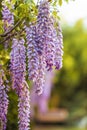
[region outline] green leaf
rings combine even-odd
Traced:
[[[3,27],[3,23],[1,19],[0,22],[0,33],[1,35],[4,31]]]
[[[62,2],[64,1],[60,0],[59,1],[59,5],[62,6]]]
[[[64,0],[68,3],[70,1],[68,0]]]

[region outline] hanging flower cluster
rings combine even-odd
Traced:
[[[6,86],[4,84],[3,79],[4,75],[4,71],[0,68],[0,130],[6,130],[6,128],[7,118],[6,118],[8,107],[9,101],[8,100],[8,96],[6,92]]]
[[[29,79],[31,79],[35,85],[36,87],[36,91],[38,94],[39,95],[41,94],[44,88],[46,71],[52,71],[53,67],[54,66],[58,71],[62,66],[62,59],[63,53],[62,49],[63,47],[63,43],[62,39],[63,39],[62,33],[59,22],[58,25],[57,30],[54,25],[55,24],[55,20],[50,14],[50,9],[49,2],[46,0],[42,0],[44,1],[41,1],[38,8],[38,12],[37,21],[35,25],[30,25],[29,27],[25,27],[26,32],[27,44],[27,48],[28,66],[28,71]]]
[[[62,51],[63,45],[63,36],[61,32],[62,32],[60,25],[60,23],[58,23],[57,30],[57,34],[58,32],[57,37],[55,43],[55,50],[56,48],[55,55],[55,66],[57,70],[61,69],[62,67],[62,62],[63,50]]]
[[[4,30],[7,32],[13,25],[14,23],[14,19],[13,15],[8,8],[6,4],[6,1],[3,1],[2,4],[3,8],[2,6],[2,14],[4,26]],[[11,4],[10,0],[7,0],[8,4]],[[13,4],[12,7],[14,8]]]
[[[13,15],[8,8],[6,4],[6,2],[8,2],[8,4],[11,4],[10,0],[5,1],[2,1],[2,10],[3,24],[4,32],[6,33],[7,32],[13,27],[14,23],[14,16]],[[4,42],[5,49],[6,48],[8,47],[8,41],[10,40]],[[14,8],[13,4],[12,7],[13,8]]]
[[[38,94],[39,96],[42,92],[44,87],[44,83],[45,81],[44,82],[45,69],[44,56],[38,54],[37,47],[38,49],[37,38],[36,40],[37,33],[36,26],[32,26],[32,25],[29,27],[25,27],[27,40],[27,49],[28,65],[28,71],[29,79],[32,80],[36,87],[36,91]]]
[[[24,80],[24,83],[20,85],[21,87],[18,98],[19,98],[18,101],[19,101],[18,106],[18,115],[19,123],[18,121],[19,125],[19,130],[29,130],[30,116],[30,102],[29,89],[27,84]]]
[[[32,81],[34,86],[35,86],[35,91],[37,95],[41,95],[43,91],[45,86],[46,76],[47,71],[48,71],[52,72],[53,68],[57,69],[58,71],[62,66],[62,62],[63,50],[62,52],[63,44],[63,39],[62,32],[59,22],[57,27],[55,27],[55,19],[51,16],[50,9],[50,5],[48,1],[49,0],[41,0],[38,7],[38,12],[37,21],[34,23],[28,24],[25,20],[26,26],[25,24],[23,28],[25,33],[23,38],[18,35],[14,36],[12,39],[11,44],[12,42],[10,57],[10,65],[12,84],[12,89],[16,91],[16,93],[18,96],[18,115],[19,123],[18,121],[19,126],[19,130],[29,130],[30,114],[30,98],[29,89],[28,85],[26,81],[27,73],[26,73],[28,69],[28,79]],[[2,102],[0,105],[3,104],[0,109],[0,113],[2,113],[0,116],[1,125],[6,124],[6,117],[8,101],[6,91],[5,93],[2,77],[0,77],[0,102]],[[4,31],[8,32],[14,25],[14,17],[10,10],[8,8],[5,2],[2,2],[2,7],[3,5],[2,11],[2,15],[4,27]],[[2,127],[5,128],[0,130],[4,130],[6,129],[6,125]],[[11,0],[5,0],[10,4]],[[5,111],[1,109],[5,107]],[[14,8],[13,4],[11,8]],[[5,41],[9,43],[9,40]],[[26,35],[26,40],[25,38]]]
[[[11,67],[12,77],[12,83],[13,81],[12,85],[13,89],[15,89],[18,95],[20,91],[20,87],[19,87],[23,82],[25,79],[26,66],[25,61],[26,63],[25,54],[26,50],[25,49],[24,42],[25,42],[23,38],[22,38],[19,40],[15,38],[14,38],[12,42],[12,49],[10,54],[11,60],[10,59],[11,63]]]
[[[35,40],[36,36],[36,26],[32,26],[32,25],[29,27],[25,27],[26,32],[27,44],[27,50],[28,64],[28,75],[30,80],[36,81],[38,74],[38,67],[39,63],[38,54],[36,50],[36,38]]]
[[[19,123],[18,121],[19,125],[19,130],[24,130],[24,129],[28,130],[30,119],[30,115],[29,117],[30,111],[30,100],[29,89],[27,84],[25,80],[26,64],[25,65],[26,59],[25,52],[26,52],[25,48],[24,43],[25,42],[23,38],[22,38],[19,40],[15,38],[13,40],[12,50],[10,56],[11,54],[11,63],[12,79],[12,83],[13,81],[12,85],[13,89],[15,89],[18,96],[18,113]]]

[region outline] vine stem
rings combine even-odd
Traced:
[[[10,38],[11,38],[16,35],[18,35],[18,33],[16,32],[12,34],[7,36],[5,39],[0,42],[0,44],[4,43],[6,41]],[[23,35],[21,33],[25,30],[23,28],[19,33],[21,37]]]
[[[5,33],[0,35],[1,37],[5,37],[9,34],[21,23],[24,18],[23,18],[17,22],[14,26],[14,27],[9,30]]]

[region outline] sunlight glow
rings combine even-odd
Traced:
[[[87,27],[87,0],[74,0],[76,1],[71,1],[67,4],[65,1],[63,4],[60,8],[60,13],[65,21],[69,23],[67,24],[74,24],[77,20],[82,19],[84,19],[84,23],[85,23]]]

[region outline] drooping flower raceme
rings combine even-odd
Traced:
[[[27,50],[28,64],[28,71],[29,79],[33,81],[34,83],[36,81],[38,73],[38,69],[39,61],[38,54],[36,50],[36,26],[33,26],[33,25],[29,27],[25,27],[26,32],[27,44]]]
[[[47,70],[50,71],[51,71],[53,66],[55,66],[56,69],[58,69],[58,64],[60,69],[62,67],[60,67],[62,64],[62,54],[63,56],[62,49],[62,33],[59,25],[58,28],[58,35],[57,37],[57,32],[55,26],[54,28],[55,21],[50,14],[50,8],[48,0],[43,1],[45,0],[41,1],[38,9],[39,14],[38,12],[37,23],[37,33],[36,37],[37,47],[36,47],[38,54],[43,55],[43,53],[44,53],[46,65]]]
[[[2,69],[0,71],[0,130],[6,130],[6,128],[7,118],[6,118],[8,107],[9,101],[8,100],[8,96],[6,92],[6,88],[3,82],[3,75],[4,73]]]
[[[44,77],[45,73],[45,68],[46,68],[44,55],[39,55],[37,51],[38,46],[36,45],[38,44],[36,39],[37,37],[36,31],[36,27],[37,26],[33,25],[29,27],[25,27],[27,40],[27,50],[28,66],[28,70],[29,80],[30,78],[33,82],[33,83],[36,87],[36,94],[37,92],[39,96],[42,92],[44,87],[45,79]]]
[[[37,25],[37,34],[36,38],[37,42],[37,49],[36,47],[38,54],[42,55],[41,54],[43,53],[45,44],[47,44],[47,39],[46,38],[48,34],[48,25],[50,12],[49,9],[49,4],[47,0],[42,0],[44,1],[41,1],[39,6],[38,9]]]
[[[2,9],[2,14],[4,26],[4,30],[7,32],[13,25],[14,23],[14,16],[13,15],[8,8],[6,4],[7,1],[10,5],[11,4],[10,0],[4,0],[2,3],[3,8]],[[14,8],[13,4],[12,7],[13,8]]]
[[[26,50],[25,49],[24,42],[25,42],[23,38],[22,38],[19,40],[15,38],[13,40],[12,50],[10,55],[11,59],[11,65],[12,79],[13,84],[12,85],[13,89],[15,89],[17,93],[20,91],[20,87],[19,87],[21,83],[25,80],[26,65],[25,61],[26,63],[26,58],[25,54]]]
[[[57,30],[57,35],[55,43],[55,66],[57,70],[61,69],[62,67],[62,62],[63,58],[62,60],[63,53],[63,49],[62,51],[63,47],[63,37],[61,28],[60,23],[58,23]]]
[[[9,31],[9,29],[10,31],[14,24],[14,17],[12,13],[8,8],[6,4],[7,1],[12,7],[13,10],[14,6],[15,5],[11,5],[11,1],[9,0],[4,0],[2,3],[2,18],[4,31],[5,33]],[[5,41],[4,44],[5,48],[7,48],[9,44],[10,39],[9,39]],[[10,36],[10,34],[7,35]]]
[[[45,80],[46,68],[45,59],[43,55],[41,56],[39,56],[39,61],[38,70],[38,74],[37,78],[35,82],[36,89],[36,93],[39,95],[41,95],[44,89],[45,85]]]
[[[25,61],[26,62],[25,48],[24,43],[25,42],[23,38],[22,38],[19,40],[15,38],[14,37],[13,42],[11,54],[11,66],[12,76],[13,86],[12,84],[13,89],[15,89],[18,96],[18,102],[19,100],[18,107],[18,115],[19,123],[18,121],[19,125],[19,130],[29,130],[29,126],[30,118],[29,113],[30,115],[30,109],[29,100],[30,98],[28,86],[25,80],[26,65]]]
[[[29,89],[27,84],[25,80],[23,84],[21,84],[21,87],[18,98],[19,103],[18,104],[18,115],[19,123],[18,121],[19,125],[19,130],[29,130],[30,129],[29,125],[30,119],[30,98]]]
[[[47,43],[45,45],[45,52],[46,58],[45,56],[46,63],[46,67],[48,71],[51,71],[53,66],[54,66],[55,52],[55,43],[54,30],[54,22],[52,18],[50,16],[48,25],[48,29],[47,33],[48,33],[46,37],[47,42],[46,40]]]
[[[39,6],[38,9],[38,14],[37,21],[36,25],[30,25],[29,27],[25,27],[26,32],[27,44],[27,48],[28,66],[28,71],[29,79],[31,79],[34,83],[35,84],[37,93],[39,93],[40,94],[44,87],[44,83],[45,83],[44,77],[46,69],[49,71],[51,71],[53,66],[55,66],[56,70],[59,62],[60,65],[61,63],[62,65],[62,61],[63,60],[59,61],[60,54],[62,59],[62,54],[61,54],[62,50],[61,51],[59,55],[59,51],[58,48],[62,49],[61,47],[61,45],[62,43],[57,42],[60,41],[60,34],[57,36],[57,32],[55,26],[54,28],[54,24],[55,20],[50,16],[50,9],[49,2],[46,0],[45,1],[41,1]],[[58,27],[58,34],[59,32],[60,33],[60,29]],[[62,40],[62,37],[61,38]]]

